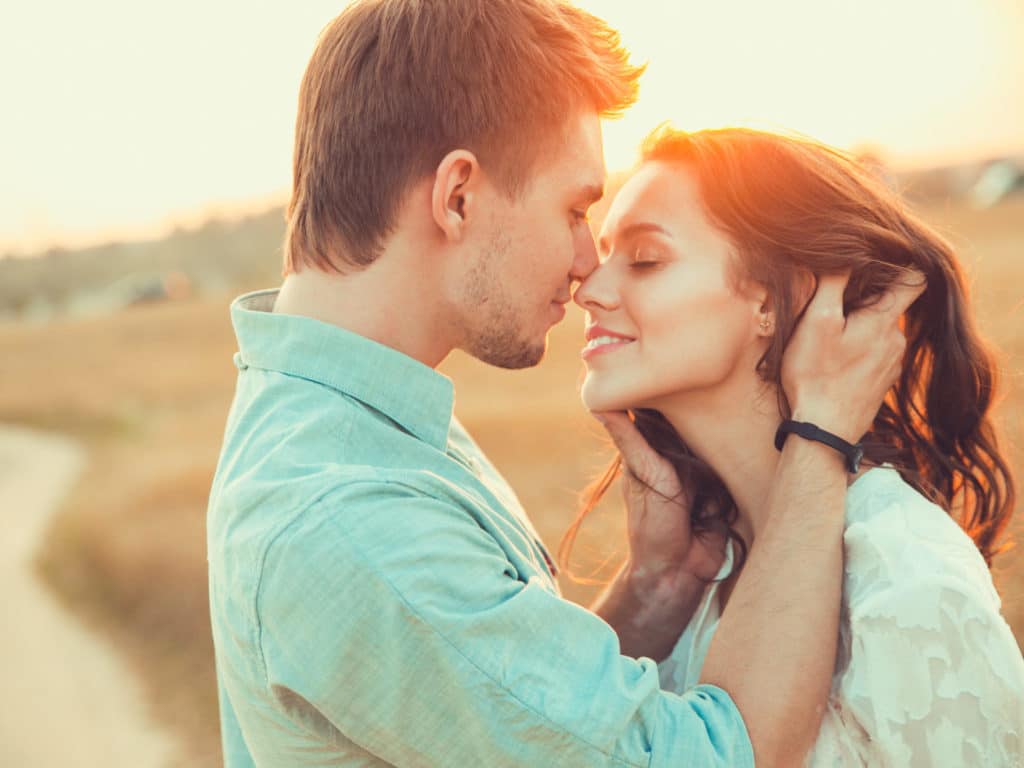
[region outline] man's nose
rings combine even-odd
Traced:
[[[571,269],[570,276],[573,281],[582,282],[597,268],[599,261],[595,242],[589,227],[583,226],[579,230],[574,242],[574,258]]]

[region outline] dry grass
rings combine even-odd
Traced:
[[[40,561],[45,574],[70,604],[112,631],[146,675],[155,712],[181,729],[194,747],[188,765],[218,765],[216,705],[206,600],[204,510],[236,374],[231,359],[235,347],[224,298],[142,307],[109,317],[37,327],[0,327],[0,419],[73,433],[88,444],[91,462],[53,528]],[[577,401],[581,316],[572,314],[553,334],[548,360],[535,370],[511,373],[491,369],[456,355],[443,368],[457,382],[457,412],[519,493],[548,543],[555,546],[574,511],[576,495],[609,455],[603,439]],[[983,328],[1004,352],[1004,382],[1010,390],[999,415],[1012,444],[1024,444],[1021,414],[1024,403],[1024,259],[1024,200],[993,210],[931,209],[925,216],[953,232],[975,282],[977,309]],[[608,574],[622,548],[622,524],[617,504],[611,502],[585,528],[576,549],[577,570]],[[1024,561],[1011,552],[996,563],[1006,615],[1019,639],[1024,639]],[[567,596],[583,603],[591,598],[595,587],[563,582]],[[1024,479],[1021,452],[1014,452],[1018,478]]]

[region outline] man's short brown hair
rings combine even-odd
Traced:
[[[604,116],[618,115],[635,101],[641,68],[632,66],[616,32],[600,19],[561,0],[359,0],[324,28],[303,78],[296,127],[292,195],[287,211],[285,273],[307,266],[336,271],[368,265],[378,257],[409,185],[433,172],[446,153],[460,147],[472,151],[510,197],[522,189],[544,147],[549,147],[573,108],[586,105]]]

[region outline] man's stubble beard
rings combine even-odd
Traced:
[[[490,246],[467,275],[464,292],[466,312],[465,346],[464,351],[487,364],[506,369],[521,369],[535,366],[541,361],[546,350],[546,335],[539,343],[521,336],[521,326],[508,286],[503,283],[499,275],[500,267],[509,256],[511,245],[499,228],[495,230]]]

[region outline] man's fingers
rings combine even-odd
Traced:
[[[880,322],[896,321],[927,288],[927,282],[923,273],[915,269],[907,269],[905,277],[890,285],[878,301],[859,311],[878,317]]]
[[[875,302],[852,313],[848,319],[844,336],[847,340],[879,338],[894,332],[903,334],[902,326],[897,327],[902,316],[910,306],[926,290],[926,281],[923,274],[917,270],[909,269],[905,277],[889,286],[884,294]]]
[[[893,319],[897,318],[903,314],[917,298],[921,296],[928,286],[924,274],[915,269],[911,269],[903,280],[893,285],[886,291],[892,298],[892,305],[888,311]]]
[[[850,270],[842,273],[831,275],[818,275],[817,287],[807,309],[806,315],[821,318],[841,318],[843,314],[843,297],[850,275]]]
[[[812,329],[815,336],[822,341],[826,339],[837,339],[846,326],[846,319],[843,314],[843,295],[846,290],[846,285],[850,278],[850,271],[837,274],[818,274],[818,285],[799,325]]]
[[[593,412],[594,417],[603,425],[615,444],[622,457],[626,469],[631,473],[647,483],[653,482],[657,466],[661,459],[639,431],[626,412],[618,411]]]
[[[593,412],[594,417],[603,425],[627,464],[631,464],[630,457],[635,457],[644,450],[651,450],[626,412],[620,411]]]

